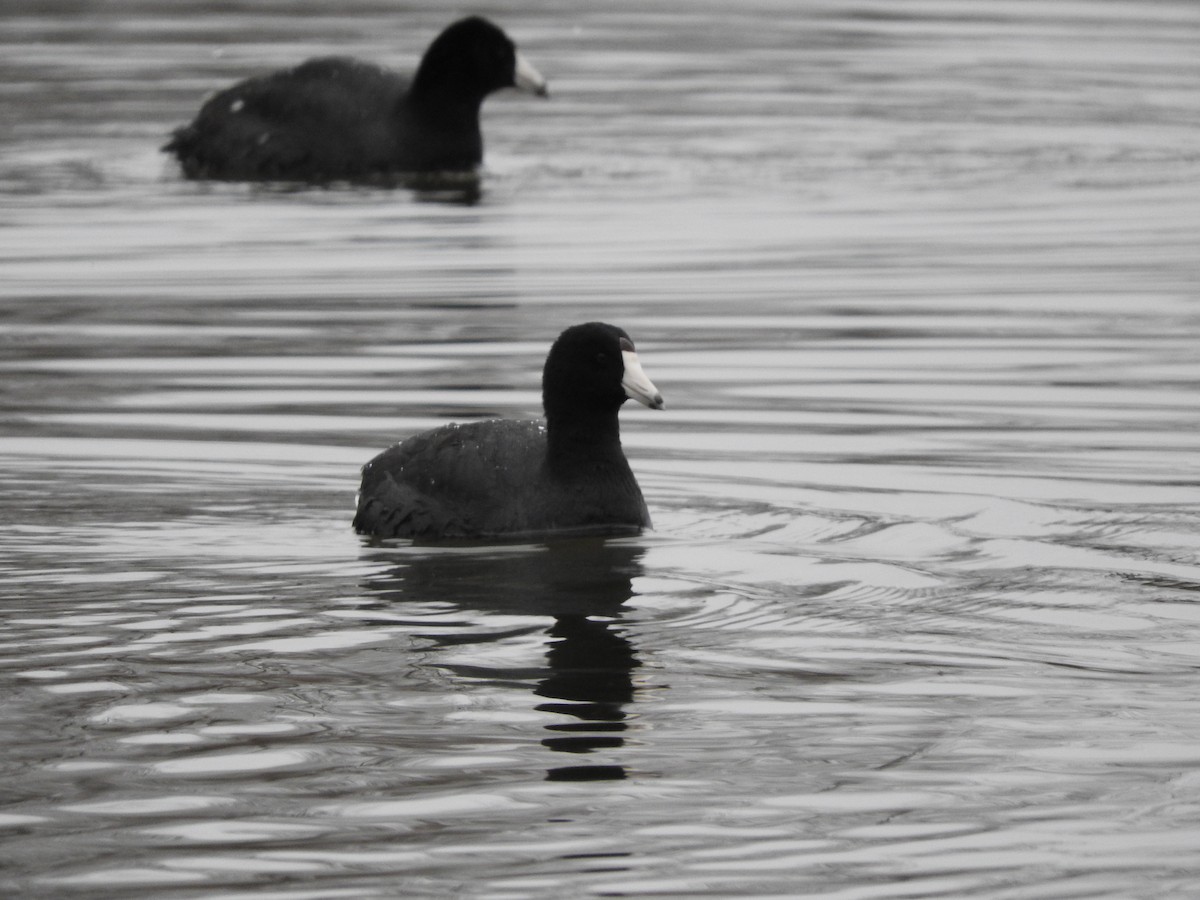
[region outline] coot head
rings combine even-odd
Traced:
[[[664,405],[662,395],[642,370],[633,341],[623,329],[605,323],[593,322],[567,328],[551,346],[543,371],[543,401],[548,421],[552,422],[559,414],[615,413],[626,399],[633,399],[653,409],[662,409]]]
[[[452,96],[469,100],[477,105],[489,94],[502,88],[515,87],[543,96],[548,96],[546,80],[521,55],[510,38],[498,27],[482,17],[473,16],[454,23],[445,29],[428,48],[414,77],[411,96],[431,95]]]

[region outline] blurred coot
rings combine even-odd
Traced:
[[[163,150],[176,156],[188,178],[236,181],[286,180],[319,183],[338,180],[365,181],[388,176],[473,171],[482,161],[483,143],[478,114],[483,101],[491,92],[511,86],[546,96],[546,80],[520,55],[504,31],[485,19],[473,16],[450,25],[428,47],[412,79],[367,62],[337,57],[312,59],[294,68],[247,79],[209,98],[193,122],[176,130]]]

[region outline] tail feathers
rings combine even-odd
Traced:
[[[396,480],[391,473],[385,473],[378,481],[365,479],[352,527],[359,533],[388,538],[466,538],[479,536],[480,531],[456,513],[451,504],[428,496],[415,486]]]
[[[197,136],[196,130],[192,125],[180,127],[174,130],[169,141],[160,148],[162,152],[171,153],[181,157],[187,153],[194,144]]]

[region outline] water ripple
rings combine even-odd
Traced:
[[[316,191],[183,182],[155,149],[206,92],[250,73],[333,52],[406,64],[446,21],[442,6],[383,7],[233,3],[217,18],[191,9],[93,5],[85,21],[47,6],[12,17],[5,32],[0,187],[6,214],[0,281],[0,679],[4,680],[0,830],[7,893],[289,897],[699,895],[759,896],[1190,897],[1197,873],[1195,671],[1200,666],[1197,313],[1196,12],[1171,2],[817,4],[681,5],[650,2],[571,10],[510,5],[502,23],[557,86],[549,104],[501,94],[487,101],[488,166],[474,201],[338,186]],[[592,318],[627,326],[668,410],[623,410],[621,435],[658,529],[637,539],[491,548],[372,545],[350,531],[359,466],[393,440],[448,420],[535,415],[544,347],[562,326]]]

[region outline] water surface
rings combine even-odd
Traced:
[[[368,189],[299,190],[186,184],[155,149],[207,92],[253,72],[334,51],[408,67],[448,17],[438,4],[144,4],[59,3],[5,12],[0,101],[0,462],[1,885],[14,896],[333,898],[411,896],[1189,897],[1200,874],[1200,717],[1193,697],[1200,657],[1200,307],[1200,11],[1187,2],[620,3],[589,11],[538,3],[485,6],[551,80],[552,100],[497,95],[485,107],[487,167],[477,202]],[[668,409],[625,409],[622,436],[657,527],[639,539],[488,548],[376,546],[350,532],[358,467],[389,442],[444,421],[537,413],[540,362],[560,329],[595,318],[627,328]]]

